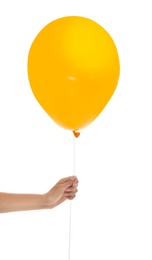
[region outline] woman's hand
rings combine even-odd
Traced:
[[[70,200],[74,199],[78,190],[77,188],[78,186],[78,180],[76,176],[71,176],[59,180],[52,189],[43,195],[44,197],[44,208],[53,208],[57,206],[63,202],[68,199]]]

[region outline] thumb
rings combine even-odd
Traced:
[[[62,179],[62,181],[60,182],[63,188],[66,189],[73,185],[73,183],[76,179],[76,177],[74,176],[73,176],[66,178]]]

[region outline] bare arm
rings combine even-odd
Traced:
[[[58,182],[55,185],[51,190],[44,194],[20,194],[10,193],[0,192],[0,213],[12,212],[17,211],[35,210],[44,209],[50,209],[56,207],[67,199],[74,199],[77,191],[78,181],[78,180],[75,176],[71,176],[62,179]]]

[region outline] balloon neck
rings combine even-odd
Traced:
[[[77,138],[79,137],[80,133],[80,132],[73,131],[74,136]]]

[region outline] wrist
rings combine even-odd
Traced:
[[[44,193],[46,194],[42,194],[41,197],[41,204],[43,209],[50,209],[54,207],[54,206],[51,200],[50,201],[50,196],[48,196],[48,193]]]

